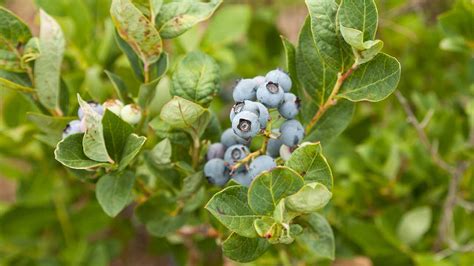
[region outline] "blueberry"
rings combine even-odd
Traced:
[[[260,129],[260,124],[257,115],[249,111],[243,111],[237,114],[236,114],[232,121],[232,128],[235,134],[240,137],[246,139],[256,136]]]
[[[120,115],[121,111],[124,106],[124,105],[120,100],[114,99],[110,99],[103,103],[103,107],[106,109],[110,110],[112,112],[116,115],[120,117]]]
[[[247,140],[240,137],[235,134],[232,128],[228,128],[222,133],[221,138],[221,143],[227,148],[234,145],[239,144],[246,145],[244,146],[249,146],[251,141],[251,139],[249,139]]]
[[[249,100],[245,100],[245,101],[235,103],[232,108],[230,114],[230,121],[232,121],[236,114],[237,114],[243,111],[249,111],[257,115],[258,117],[259,113],[259,107],[257,104],[257,102],[254,102]]]
[[[269,111],[268,110],[266,106],[259,102],[255,102],[258,107],[259,111],[258,119],[260,124],[261,128],[266,128],[267,122],[269,121],[270,117]]]
[[[302,140],[304,136],[304,129],[300,122],[297,120],[292,119],[294,120],[288,120],[283,123],[280,128],[281,135],[280,138],[284,144],[290,147],[294,147],[295,146],[302,141]]]
[[[278,107],[279,112],[284,118],[288,119],[292,119],[298,114],[300,106],[300,99],[295,95],[291,93],[286,93],[285,92],[284,97],[282,104]]]
[[[264,171],[267,171],[272,169],[276,167],[277,166],[273,158],[267,155],[262,155],[257,157],[251,162],[251,163],[249,167],[249,174],[253,180],[256,176],[257,176]]]
[[[270,108],[274,108],[278,107],[283,100],[284,94],[284,92],[282,88],[276,83],[270,82],[268,82],[263,84],[258,88],[257,93],[257,98],[261,103]]]
[[[216,158],[217,158],[224,159],[225,147],[222,143],[214,143],[209,146],[206,157],[206,160],[210,160]]]
[[[88,101],[89,106],[92,107],[94,111],[100,115],[103,115],[104,111],[104,107],[98,103],[94,101]],[[78,112],[78,116],[81,121],[84,117],[84,112],[81,107],[79,107]]]
[[[276,139],[270,138],[267,145],[267,155],[271,156],[271,157],[275,158],[279,157],[280,153],[279,154],[280,148],[283,143],[280,138]],[[275,131],[279,131],[277,130],[272,130]]]
[[[264,76],[257,76],[252,79],[256,82],[257,86],[259,86],[266,82],[266,80]]]
[[[243,186],[248,187],[249,187],[253,179],[252,178],[249,174],[249,172],[238,172],[232,176],[232,180],[233,179],[238,183]]]
[[[250,153],[249,149],[246,146],[239,144],[231,146],[226,150],[226,151],[224,155],[224,161],[228,163],[229,165],[233,165],[237,163],[239,161],[243,159]]]
[[[290,79],[289,75],[280,69],[276,69],[267,73],[266,77],[266,81],[276,83],[280,85],[285,92],[289,92],[291,90],[292,84],[291,77]]]
[[[204,167],[204,173],[209,183],[221,186],[225,185],[230,178],[229,174],[229,171],[225,164],[224,160],[223,160],[219,158],[214,158],[207,162]]]
[[[235,102],[241,102],[247,100],[255,100],[256,94],[256,90],[258,86],[255,80],[251,79],[241,79],[237,84],[234,89],[233,94],[233,98]]]
[[[124,121],[130,124],[136,124],[140,121],[142,116],[140,107],[138,105],[134,104],[128,104],[123,107],[121,111],[120,116]]]
[[[70,135],[81,133],[85,132],[81,126],[81,121],[79,120],[73,120],[72,122],[71,120],[63,131],[62,137],[64,138]]]

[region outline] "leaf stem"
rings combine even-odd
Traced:
[[[192,134],[193,143],[192,152],[192,165],[193,169],[197,169],[198,165],[199,167],[200,155],[201,145],[199,137],[197,133],[196,134]]]
[[[357,62],[355,62],[345,73],[339,72],[338,74],[338,78],[332,90],[330,95],[326,101],[318,110],[316,114],[315,114],[306,128],[306,132],[310,132],[311,130],[324,114],[330,107],[336,104],[336,97],[345,80],[356,70],[358,66]]]

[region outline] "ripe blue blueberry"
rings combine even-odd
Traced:
[[[81,121],[79,120],[72,120],[74,121],[70,121],[64,130],[62,136],[64,138],[70,135],[75,134],[81,133],[85,132],[81,126]]]
[[[222,133],[221,138],[221,143],[225,145],[223,146],[229,147],[238,144],[240,144],[248,146],[250,143],[250,139],[248,140],[246,140],[240,137],[235,134],[232,128],[228,128]]]
[[[256,94],[256,90],[258,86],[255,80],[251,79],[241,79],[237,84],[234,89],[233,94],[233,98],[235,102],[241,102],[247,100],[255,100]]]
[[[276,69],[267,73],[266,77],[266,81],[276,83],[280,85],[285,92],[289,92],[291,90],[292,84],[291,77],[290,79],[289,75],[280,69]]]
[[[266,106],[259,102],[255,102],[255,103],[258,107],[258,118],[261,128],[266,128],[267,122],[269,121],[270,117],[269,111],[268,110]]]
[[[205,164],[204,169],[204,173],[209,183],[214,184],[218,186],[221,186],[225,185],[230,178],[229,173],[229,171],[225,164],[224,160],[223,160],[219,158],[215,158],[210,160]]]
[[[267,145],[267,155],[271,156],[271,157],[275,158],[279,157],[280,153],[280,148],[283,143],[280,138],[276,139],[270,138]]]
[[[224,145],[221,143],[214,143],[209,146],[206,156],[206,160],[210,160],[216,158],[218,158],[223,159],[224,157],[225,149],[226,149]]]
[[[249,187],[253,179],[252,178],[249,174],[250,173],[246,171],[244,172],[239,172],[233,175],[232,178],[233,179],[239,184],[246,187]]]
[[[259,86],[266,82],[266,80],[264,76],[257,76],[252,79],[256,82],[257,86]]]
[[[104,110],[103,106],[98,103],[94,101],[88,101],[89,106],[91,106],[95,112],[99,114],[99,115],[103,115],[104,111]],[[81,107],[78,110],[78,116],[81,121],[84,117],[84,112]]]
[[[237,114],[236,114],[232,121],[232,128],[235,134],[240,137],[246,139],[253,137],[259,132],[260,128],[260,124],[257,115],[249,111],[243,111]]]
[[[269,82],[262,84],[257,90],[257,98],[261,103],[270,108],[274,108],[278,107],[283,100],[284,94],[284,92],[282,88],[276,83],[270,82]]]
[[[278,108],[279,112],[284,118],[288,119],[292,119],[298,114],[300,106],[300,99],[295,95],[291,93],[285,93],[284,95],[284,99],[282,103]]]
[[[277,166],[273,158],[267,155],[262,155],[257,157],[250,163],[249,170],[249,174],[253,180],[256,176],[257,176],[264,171],[267,171],[272,169],[276,167]]]
[[[281,132],[280,138],[284,144],[290,147],[294,147],[295,146],[301,142],[304,136],[304,129],[300,122],[297,120],[291,119],[293,120],[288,120],[283,123],[280,128],[280,134]]]
[[[226,150],[226,151],[224,155],[224,161],[228,163],[229,165],[233,165],[237,163],[239,161],[243,159],[250,153],[249,149],[246,146],[239,144],[231,146]]]
[[[244,101],[235,103],[232,108],[230,114],[230,121],[232,121],[236,114],[237,114],[243,111],[249,111],[257,115],[258,117],[259,113],[259,107],[256,102],[246,100]]]

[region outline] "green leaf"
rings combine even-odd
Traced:
[[[167,164],[171,163],[172,148],[171,143],[169,139],[166,138],[162,140],[162,141],[155,145],[155,147],[151,150],[150,154],[150,158],[152,159],[154,163],[158,164]]]
[[[102,119],[102,123],[103,133],[106,147],[108,153],[113,160],[117,162],[122,158],[122,152],[129,136],[133,131],[133,127],[124,121],[119,117],[112,112],[110,110],[106,109]]]
[[[190,128],[199,118],[207,110],[199,105],[183,98],[176,96],[163,106],[160,115],[160,117],[163,121],[176,128]]]
[[[22,73],[20,72],[25,72],[23,68],[22,69],[21,61],[18,57],[16,53],[11,51],[0,49],[0,69],[2,69],[8,71]]]
[[[155,96],[159,79],[157,79],[147,83],[141,84],[139,89],[138,98],[138,104],[142,109],[146,110],[154,98]]]
[[[250,262],[255,260],[266,252],[270,245],[267,240],[260,238],[251,238],[243,237],[237,234],[233,233],[224,241],[222,247],[224,255],[232,260],[244,263],[246,262]]]
[[[292,153],[289,159],[284,165],[288,167],[295,171],[304,178],[305,182],[318,182],[324,185],[330,190],[332,190],[333,184],[333,178],[331,170],[328,163],[326,159],[322,153],[322,148],[320,143],[308,143],[304,143]]]
[[[157,237],[164,237],[180,228],[180,227],[184,225],[188,217],[186,213],[178,214],[176,210],[178,209],[177,202],[175,198],[165,196],[160,194],[161,195],[153,196],[144,203],[139,205],[135,210],[135,213],[138,218],[146,227],[151,234]]]
[[[38,38],[36,37],[32,37],[28,42],[25,47],[21,60],[22,67],[25,68],[25,65],[37,59],[40,55],[41,54],[40,49],[40,42]]]
[[[273,230],[276,226],[276,222],[273,218],[265,216],[263,217],[255,220],[254,222],[254,226],[257,233],[260,237],[268,239],[274,236]]]
[[[56,160],[62,164],[70,168],[77,169],[88,169],[103,166],[107,166],[108,164],[95,161],[91,160],[84,154],[82,145],[82,141],[84,134],[74,134],[67,137],[58,143],[54,152]]]
[[[134,186],[135,176],[132,172],[128,171],[122,172],[117,172],[106,175],[101,177],[97,183],[96,190],[96,196],[100,205],[107,215],[114,217],[124,209],[131,199],[133,186]]]
[[[156,18],[156,25],[161,36],[166,39],[174,38],[180,35],[196,24],[209,18],[212,14],[222,2],[222,0],[212,0],[208,2],[188,1],[171,2],[163,5],[160,12]]]
[[[65,47],[65,42],[64,35],[58,23],[43,10],[40,10],[40,17],[41,21],[39,42],[40,42],[41,55],[36,59],[34,68],[35,84],[36,90],[40,101],[46,108],[60,112],[60,99],[61,81],[60,77],[61,73],[61,68]]]
[[[334,260],[335,256],[335,242],[333,233],[331,228],[329,224],[325,218],[321,215],[317,213],[311,213],[304,220],[304,224],[307,226],[303,226],[304,230],[300,235],[296,236],[296,243],[302,248],[304,253],[320,258],[325,258],[329,259]]]
[[[27,25],[18,17],[10,11],[3,7],[0,7],[0,48],[2,44],[3,45],[9,47],[13,51],[19,46],[26,44],[28,40],[32,37],[31,33]]]
[[[256,237],[257,235],[253,225],[255,219],[259,218],[249,206],[247,202],[247,189],[242,186],[231,186],[222,190],[214,195],[207,204],[205,208],[225,226],[230,230],[241,236],[248,237]]]
[[[292,89],[298,92],[300,96],[304,96],[304,91],[301,91],[298,82],[296,66],[296,49],[294,45],[287,39],[283,36],[280,36],[285,50],[286,61],[287,65],[287,70],[292,80]]]
[[[158,137],[163,138],[167,138],[173,143],[182,145],[186,146],[190,144],[189,135],[179,129],[177,129],[164,121],[162,121],[160,117],[156,117],[149,123],[150,127],[154,130]]]
[[[43,114],[37,113],[27,113],[27,118],[32,122],[43,132],[51,134],[61,135],[62,132],[70,121],[75,119],[75,117],[58,117],[48,116]]]
[[[397,234],[400,240],[405,244],[412,245],[418,242],[422,237],[429,229],[431,225],[432,217],[432,213],[431,208],[427,206],[423,206],[411,210],[403,215],[397,229]]]
[[[384,53],[380,53],[371,61],[358,67],[354,72],[343,84],[337,96],[345,98],[351,101],[369,101],[374,102],[383,100],[391,94],[396,88],[399,82],[401,69],[400,64],[396,59]]]
[[[35,91],[33,88],[27,87],[23,85],[18,84],[9,80],[5,78],[0,77],[0,89],[8,89],[20,92],[29,93],[34,93]]]
[[[135,157],[140,151],[146,140],[146,137],[142,136],[139,136],[133,133],[128,136],[127,140],[123,149],[122,157],[119,163],[119,170],[121,170],[125,169],[125,167],[129,165]]]
[[[255,178],[252,182],[248,192],[248,204],[256,214],[271,216],[273,213],[280,200],[297,192],[304,184],[303,178],[295,171],[287,167],[278,167],[272,170],[264,172]]]
[[[119,47],[126,56],[135,75],[141,82],[144,82],[144,71],[143,66],[141,60],[137,54],[136,54],[132,48],[125,40],[121,38],[118,32],[116,31],[114,36],[117,43]]]
[[[328,66],[321,55],[318,52],[319,48],[313,37],[311,30],[311,20],[307,18],[300,34],[298,48],[296,52],[296,66],[297,76],[304,89],[305,94],[300,93],[301,98],[302,97],[309,94],[309,99],[314,100],[317,108],[327,100],[336,81],[339,69],[335,69]]]
[[[212,47],[211,50],[217,50],[222,51],[225,46],[231,43],[239,41],[246,36],[252,17],[252,11],[249,5],[243,5],[233,4],[231,5],[224,5],[211,19],[202,42],[207,47]]]
[[[305,185],[301,190],[285,199],[286,205],[289,209],[297,212],[304,213],[309,213],[317,211],[322,208],[328,203],[332,196],[332,193],[322,184],[317,182],[313,182]]]
[[[111,16],[118,33],[123,40],[126,41],[140,58],[144,64],[149,66],[158,60],[162,51],[162,43],[160,35],[151,22],[132,4],[130,0],[113,0],[111,7]]]
[[[356,64],[359,65],[367,62],[371,60],[382,50],[383,46],[383,42],[379,40],[374,41],[370,40],[363,42],[363,34],[360,30],[345,27],[341,25],[340,28],[343,37],[346,42],[352,46],[353,52],[356,58]]]
[[[376,6],[373,0],[342,0],[339,9],[338,14],[338,18],[340,25],[346,27],[356,29],[362,32],[364,41],[369,40],[374,40],[377,29],[378,19],[378,15]]]
[[[163,0],[151,0],[149,1],[150,5],[150,20],[153,22],[155,22],[155,20],[160,11],[161,8],[163,4]]]
[[[131,98],[125,83],[124,82],[121,77],[107,70],[105,70],[106,75],[107,75],[111,82],[114,88],[119,99],[125,104],[127,104],[133,102]]]
[[[103,130],[102,121],[101,123],[102,118],[90,105],[81,98],[79,94],[77,95],[78,101],[80,106],[84,112],[84,117],[86,126],[86,130],[83,141],[83,146],[84,154],[91,159],[95,161],[104,162],[108,162],[113,163],[113,161],[108,154],[104,137]]]
[[[200,52],[190,52],[178,64],[172,78],[172,85],[170,91],[171,95],[178,96],[202,105],[206,106],[211,102],[213,98],[220,91],[219,78],[219,67],[215,61],[212,58],[205,54]]]
[[[311,132],[310,131],[304,140],[314,142],[321,142],[323,146],[330,142],[344,131],[350,123],[352,119],[355,108],[355,104],[348,100],[340,99],[337,104],[329,108],[326,112],[321,118]],[[302,107],[306,108],[310,111],[314,111],[310,105]]]
[[[324,68],[330,68],[338,72],[344,68],[344,64],[347,59],[348,55],[345,50],[344,43],[341,37],[337,26],[336,19],[338,8],[336,1],[332,0],[306,0],[306,4],[308,8],[310,20],[311,30],[313,41],[319,61],[320,61]]]
[[[183,186],[180,192],[179,193],[179,198],[187,198],[191,196],[198,191],[199,188],[201,188],[201,185],[204,179],[204,175],[202,171],[199,171],[184,178],[183,182]]]

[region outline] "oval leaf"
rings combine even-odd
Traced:
[[[135,52],[141,59],[145,65],[150,65],[158,60],[162,51],[162,43],[160,35],[153,25],[130,0],[113,0],[110,11],[111,12],[111,16],[118,33],[122,39],[128,43]]]
[[[258,214],[271,216],[281,199],[291,195],[295,193],[303,187],[304,181],[302,177],[295,171],[287,167],[278,167],[272,170],[264,172],[255,178],[252,182],[248,192],[248,203],[254,212]]]
[[[207,110],[199,105],[193,102],[180,97],[175,96],[175,97],[163,106],[160,114],[160,118],[165,122],[174,127],[179,128],[190,128],[199,118]]]
[[[232,260],[244,263],[245,262],[250,262],[255,260],[266,252],[270,245],[266,239],[260,238],[249,238],[243,237],[233,233],[224,241],[222,247],[224,255]]]
[[[114,217],[130,202],[134,183],[135,177],[133,173],[129,171],[124,171],[126,172],[121,172],[109,174],[101,177],[97,183],[96,190],[96,196],[99,203],[107,215]]]
[[[396,88],[400,79],[401,65],[395,58],[383,53],[381,53],[369,62],[362,65],[354,71],[354,72],[343,84],[338,95],[351,101],[368,101],[375,102],[383,100],[391,94]]]
[[[286,207],[296,212],[305,213],[309,213],[317,211],[322,208],[328,203],[332,196],[332,193],[322,184],[317,182],[313,182],[305,185],[301,190],[285,199]]]
[[[256,237],[257,235],[253,225],[255,219],[259,218],[249,206],[247,202],[247,189],[242,186],[230,186],[215,194],[207,204],[205,208],[212,214],[225,226],[230,230],[241,236],[250,237]]]
[[[222,2],[222,0],[212,0],[208,2],[190,1],[171,2],[163,5],[156,18],[156,24],[162,37],[166,39],[173,38],[178,36],[199,22],[203,21],[210,17],[212,14]]]
[[[285,164],[288,167],[292,169],[302,176],[306,182],[319,182],[325,186],[330,190],[332,190],[333,184],[333,179],[332,172],[326,159],[322,153],[322,148],[320,143],[309,143],[304,143],[292,153],[289,159]]]
[[[58,143],[54,152],[56,160],[62,164],[70,168],[77,169],[88,169],[97,167],[102,166],[107,166],[108,164],[95,161],[91,160],[84,154],[82,145],[82,141],[84,134],[74,134],[67,137]]]
[[[60,97],[61,81],[60,79],[61,65],[65,48],[65,42],[64,35],[58,23],[43,10],[40,10],[40,17],[41,21],[40,28],[40,35],[39,39],[40,45],[41,55],[36,59],[34,69],[36,88],[40,102],[46,107],[53,110],[60,111]]]
[[[119,170],[121,170],[125,169],[125,167],[129,165],[135,157],[140,151],[146,140],[146,137],[142,136],[139,136],[133,133],[128,136],[127,140],[123,149],[123,154],[119,163]]]
[[[108,153],[114,161],[119,161],[122,156],[122,152],[127,142],[128,137],[133,131],[133,127],[124,121],[119,117],[109,110],[107,108],[102,119],[102,124],[105,143]]]
[[[305,218],[303,223],[299,223],[306,225],[303,231],[300,235],[296,236],[296,240],[300,247],[302,247],[305,253],[318,258],[327,258],[333,260],[335,256],[335,244],[334,235],[332,230],[329,224],[325,218],[321,215],[317,213],[311,213]]]
[[[343,0],[340,5],[338,13],[338,17],[340,25],[350,28],[357,29],[363,33],[363,41],[369,40],[373,40],[375,38],[375,34],[377,30],[378,18],[378,14],[376,6],[373,0]]]
[[[205,54],[200,52],[193,52],[186,55],[182,61],[178,65],[172,79],[172,85],[170,91],[171,95],[181,97],[202,105],[207,105],[211,102],[213,98],[220,90],[219,81],[219,67],[213,59]]]

